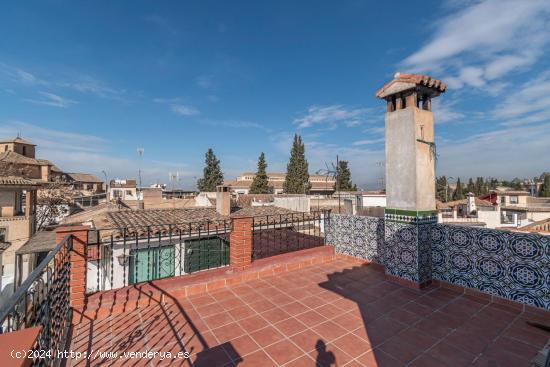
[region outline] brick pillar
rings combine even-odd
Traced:
[[[253,221],[252,217],[236,217],[232,219],[232,230],[230,234],[230,264],[232,269],[239,271],[250,267],[252,260],[252,254],[253,238],[252,231]]]
[[[72,235],[73,240],[70,255],[71,270],[70,271],[70,305],[74,308],[81,308],[85,305],[86,291],[87,254],[88,232],[90,227],[82,226],[68,226],[66,227],[61,227],[56,229],[56,243],[59,243],[65,237],[68,235]]]

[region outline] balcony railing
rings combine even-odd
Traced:
[[[70,253],[73,241],[71,236],[66,236],[46,257],[34,270],[0,310],[0,333],[6,333],[36,326],[42,327],[34,349],[41,352],[34,354],[33,365],[57,366],[62,359],[57,358],[57,351],[63,351],[66,345],[68,332],[71,323],[72,315],[69,298],[70,265]]]
[[[318,211],[309,213],[297,213],[259,216],[253,217],[253,240],[252,259],[256,260],[267,257],[294,251],[321,246],[325,245],[324,236],[324,229],[330,217],[330,211]]]
[[[220,220],[169,224],[116,228],[105,228],[91,231],[89,236],[88,251],[88,262],[87,293],[120,288],[130,285],[153,280],[183,275],[229,265],[229,234],[231,227],[231,220]]]

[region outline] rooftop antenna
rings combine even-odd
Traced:
[[[328,181],[329,177],[333,179],[337,177],[337,170],[334,164],[335,163],[330,162],[330,166],[326,161],[325,164],[326,168],[316,171],[316,174],[325,176],[325,189],[328,184]],[[319,202],[320,199],[318,199],[318,210],[320,205]]]
[[[171,183],[172,187],[172,190],[173,192],[175,188],[174,185],[176,182],[180,183],[180,172],[178,171],[174,172],[169,172],[169,179]]]
[[[137,151],[139,158],[138,169],[139,189],[139,193],[137,198],[138,202],[137,201],[138,207],[139,210],[141,208],[140,203],[140,198],[142,190],[141,191],[142,186],[141,169],[142,158],[144,153],[144,148],[138,148]]]

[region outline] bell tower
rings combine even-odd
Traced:
[[[425,75],[396,73],[393,79],[376,92],[376,96],[386,101],[385,126],[386,188],[387,204],[385,211],[385,233],[386,247],[385,262],[386,272],[389,276],[410,281],[415,286],[421,286],[431,281],[431,247],[429,241],[430,226],[437,221],[435,197],[435,166],[436,152],[434,140],[434,119],[432,111],[432,99],[445,92],[446,86],[441,81]]]

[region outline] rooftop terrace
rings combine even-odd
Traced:
[[[524,312],[520,308],[494,303],[487,299],[436,286],[415,290],[388,281],[378,267],[362,265],[355,259],[336,258],[328,262],[309,266],[272,277],[258,279],[188,297],[175,297],[165,292],[161,302],[149,299],[148,303],[135,310],[113,314],[96,320],[86,319],[74,327],[70,349],[81,352],[116,352],[117,358],[97,357],[89,365],[165,366],[332,366],[527,366],[548,339],[548,334],[527,324],[526,320],[543,322],[548,320],[548,314]],[[141,352],[146,350],[171,353],[188,352],[190,359],[163,359],[160,355],[150,359],[117,359],[125,352]],[[86,360],[69,360],[68,366],[88,365]]]

